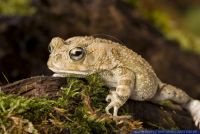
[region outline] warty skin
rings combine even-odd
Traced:
[[[98,73],[102,78],[105,82],[107,86],[111,88],[115,88],[116,90],[110,92],[105,98],[109,103],[105,109],[108,114],[112,114],[108,111],[113,107],[113,116],[117,116],[118,109],[129,99],[140,101],[151,101],[155,103],[165,100],[170,100],[180,105],[184,108],[189,111],[192,116],[196,126],[200,129],[200,101],[194,99],[189,96],[182,90],[174,86],[164,83],[157,77],[149,63],[139,55],[126,47],[118,43],[103,39],[99,38],[95,38],[91,36],[77,36],[64,40],[58,37],[53,38],[49,45],[51,53],[48,60],[47,64],[50,70],[52,70],[55,74],[52,76],[59,76],[64,77],[72,75],[75,75],[83,77],[94,73]]]

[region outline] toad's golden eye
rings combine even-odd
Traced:
[[[77,61],[82,59],[85,55],[85,50],[81,47],[76,47],[74,48],[69,51],[69,55],[72,60]]]

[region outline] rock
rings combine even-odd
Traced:
[[[168,107],[162,106],[155,104],[150,103],[152,102],[141,102],[129,100],[120,110],[125,110],[129,111],[127,112],[132,114],[133,119],[142,121],[143,123],[143,127],[147,129],[188,129],[186,130],[193,129],[197,129],[194,125],[194,123],[191,117],[188,112],[182,109],[177,109],[175,110]],[[16,94],[21,96],[30,97],[40,97],[45,96],[52,99],[57,98],[57,93],[61,87],[65,86],[67,84],[66,82],[66,78],[53,77],[47,76],[36,76],[38,77],[33,77],[21,80],[14,83],[10,84],[0,87],[1,91],[5,92],[7,94]]]

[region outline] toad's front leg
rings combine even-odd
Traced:
[[[118,78],[117,84],[116,91],[111,91],[111,93],[106,97],[106,101],[109,101],[110,102],[108,106],[105,109],[107,114],[112,114],[108,111],[112,108],[113,108],[113,116],[117,116],[118,110],[129,98],[133,89],[134,89],[134,85],[135,79],[133,73],[130,71],[125,71],[128,72],[122,75],[119,75]]]

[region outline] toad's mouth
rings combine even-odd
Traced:
[[[52,76],[59,77],[64,77],[74,75],[80,75],[85,76],[86,75],[93,74],[89,71],[80,71],[66,70],[58,70],[54,68],[48,68],[54,72],[56,73]]]

